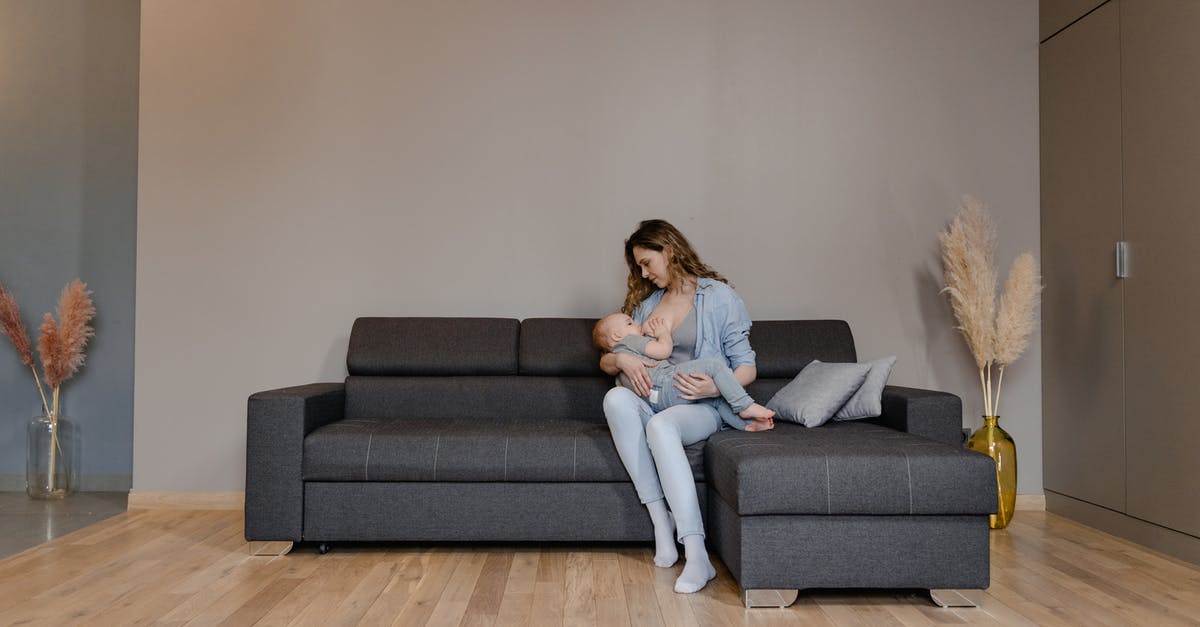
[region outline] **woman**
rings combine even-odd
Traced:
[[[676,536],[685,548],[685,567],[675,583],[675,592],[690,593],[700,590],[716,575],[705,548],[703,524],[692,473],[683,447],[706,439],[725,425],[716,409],[706,404],[679,404],[654,415],[646,401],[652,387],[645,361],[633,355],[608,353],[601,358],[600,367],[610,375],[624,374],[632,389],[618,386],[607,392],[603,409],[617,449],[642,501],[647,507],[655,530],[655,565],[668,568],[677,561]],[[652,317],[662,317],[670,326],[675,342],[672,363],[704,358],[722,358],[727,362],[737,381],[744,387],[756,379],[755,354],[749,343],[750,320],[744,305],[725,278],[704,264],[681,232],[664,220],[647,220],[625,241],[625,256],[630,272],[623,311],[640,323]],[[676,385],[681,397],[689,400],[718,396],[716,385],[706,374],[677,373]]]

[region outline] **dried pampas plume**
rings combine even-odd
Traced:
[[[971,196],[965,196],[960,210],[947,229],[938,236],[941,243],[946,285],[943,291],[949,293],[956,319],[978,367],[983,368],[993,359],[996,277],[993,260],[996,238],[994,225],[982,204]]]
[[[1014,262],[1010,270],[1000,302],[996,324],[995,361],[1002,367],[1012,363],[1022,354],[1026,347],[1035,322],[1034,312],[1040,300],[1041,285],[1036,262],[1031,253],[1022,253]]]
[[[22,364],[28,367],[33,366],[33,359],[31,345],[27,330],[20,317],[19,308],[12,294],[0,283],[0,330],[10,339]]]
[[[0,332],[10,339],[22,364],[30,369],[34,377],[36,386],[42,401],[43,410],[48,416],[50,411],[42,384],[34,363],[30,338],[23,322],[20,317],[19,308],[12,293],[0,283]]]
[[[95,335],[90,323],[95,314],[95,309],[90,297],[91,293],[83,282],[75,280],[63,289],[57,309],[58,317],[57,323],[49,313],[45,314],[40,330],[41,334],[38,345],[47,382],[53,388],[57,388],[74,374],[84,362],[85,356],[84,350],[89,339]]]
[[[971,196],[964,196],[959,212],[939,237],[946,285],[943,291],[949,295],[954,316],[979,369],[986,416],[997,415],[999,394],[1005,366],[1016,360],[1027,346],[1034,324],[1034,309],[1038,302],[1041,286],[1036,262],[1030,253],[1024,253],[1014,261],[997,309],[997,275],[994,263],[996,229],[985,207]],[[992,364],[999,366],[999,376],[993,394],[992,381]]]

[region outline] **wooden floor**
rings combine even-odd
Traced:
[[[1200,569],[1045,512],[1021,511],[1007,530],[992,532],[992,583],[978,609],[940,609],[919,591],[804,591],[795,605],[786,609],[744,609],[729,573],[718,563],[719,577],[698,595],[677,595],[671,589],[678,569],[655,569],[649,548],[601,546],[339,546],[323,557],[307,545],[284,557],[250,557],[243,539],[241,512],[160,510],[125,513],[0,561],[0,625],[135,625],[139,624],[190,625],[522,625],[526,624],[665,625],[935,625],[939,624],[1140,625],[1200,624]]]

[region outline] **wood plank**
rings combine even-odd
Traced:
[[[465,615],[472,594],[486,561],[486,554],[474,550],[466,553],[457,565],[430,616],[428,623],[435,625],[458,625]]]
[[[565,600],[565,586],[566,552],[561,549],[543,549],[539,561],[533,596],[533,601],[530,613],[530,625],[562,625]]]
[[[401,613],[413,591],[421,580],[428,565],[427,556],[417,551],[407,551],[396,554],[397,566],[391,577],[363,614],[360,620],[361,624],[372,625],[390,625],[395,617]]]
[[[365,594],[375,594],[368,601],[372,602],[387,582],[369,579],[377,564],[381,559],[380,554],[364,551],[349,551],[342,549],[333,554],[325,555],[324,559],[343,562],[336,576],[330,578],[298,615],[291,620],[291,625],[325,626],[331,624],[338,618],[337,611],[342,604],[351,599],[360,586],[371,587],[374,582],[379,587],[374,590],[368,590]],[[369,606],[369,602],[361,608],[364,613]]]
[[[489,551],[461,624],[467,626],[479,627],[495,625],[498,621],[501,605],[513,562],[513,554],[506,551]]]
[[[663,618],[657,602],[657,597],[653,590],[653,573],[652,552],[648,549],[632,549],[619,552],[618,556],[630,622],[635,625],[664,625]]]
[[[113,536],[110,542],[98,547],[86,546],[62,542],[53,543],[57,550],[47,554],[44,562],[31,564],[23,577],[16,577],[0,582],[4,594],[0,596],[0,612],[27,602],[48,589],[70,584],[80,578],[87,580],[96,570],[112,566],[122,560],[126,563],[140,559],[158,557],[169,552],[171,547],[195,538],[197,533],[202,537],[212,529],[205,523],[212,517],[198,517],[178,526],[180,535],[167,535],[155,533],[153,529],[135,522],[130,525],[130,533]],[[228,521],[217,521],[218,529],[224,529]]]
[[[307,577],[301,579],[299,584],[295,587],[277,603],[256,623],[256,627],[282,627],[290,624],[300,616],[322,590],[330,586],[332,582],[340,577],[343,569],[350,563],[346,560],[324,559],[328,555],[316,560],[316,566]],[[296,558],[298,553],[294,552],[285,557],[290,560]]]
[[[397,545],[352,545],[323,556],[304,544],[285,557],[251,557],[241,533],[240,511],[158,510],[129,516],[81,535],[62,538],[35,550],[0,561],[0,624],[251,625],[261,626],[351,624],[380,625],[441,624],[481,625],[572,624],[623,625],[635,624],[760,625],[1064,625],[1193,624],[1200,611],[1200,569],[1046,512],[1023,512],[1008,529],[992,532],[992,583],[977,609],[937,608],[924,593],[904,590],[803,591],[791,608],[743,608],[738,584],[718,560],[716,579],[697,594],[679,595],[672,588],[682,564],[666,570],[652,566],[652,553],[644,547],[604,548],[558,546],[546,548],[459,545],[452,548]]]
[[[622,579],[618,554],[614,552],[599,552],[592,559],[593,577],[593,591],[596,605],[597,621],[598,625],[630,625],[630,615],[625,596],[625,588]]]
[[[497,625],[526,625],[531,613],[541,551],[516,551],[514,555],[497,617]]]
[[[432,613],[464,553],[460,551],[453,551],[442,548],[430,550],[430,558],[424,575],[417,584],[404,607],[391,623],[396,626],[419,625],[427,624]]]
[[[565,624],[578,625],[597,625],[591,554],[573,551],[567,554],[565,569],[565,583],[563,620]]]

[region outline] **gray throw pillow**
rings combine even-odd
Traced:
[[[835,415],[833,419],[839,421],[876,417],[882,414],[881,400],[882,392],[892,369],[897,359],[894,355],[865,363],[870,366],[870,370],[864,382],[858,390]]]
[[[813,427],[819,426],[829,420],[863,384],[871,368],[870,364],[840,363],[825,363],[814,360],[768,402],[766,407],[775,411],[777,418]]]

